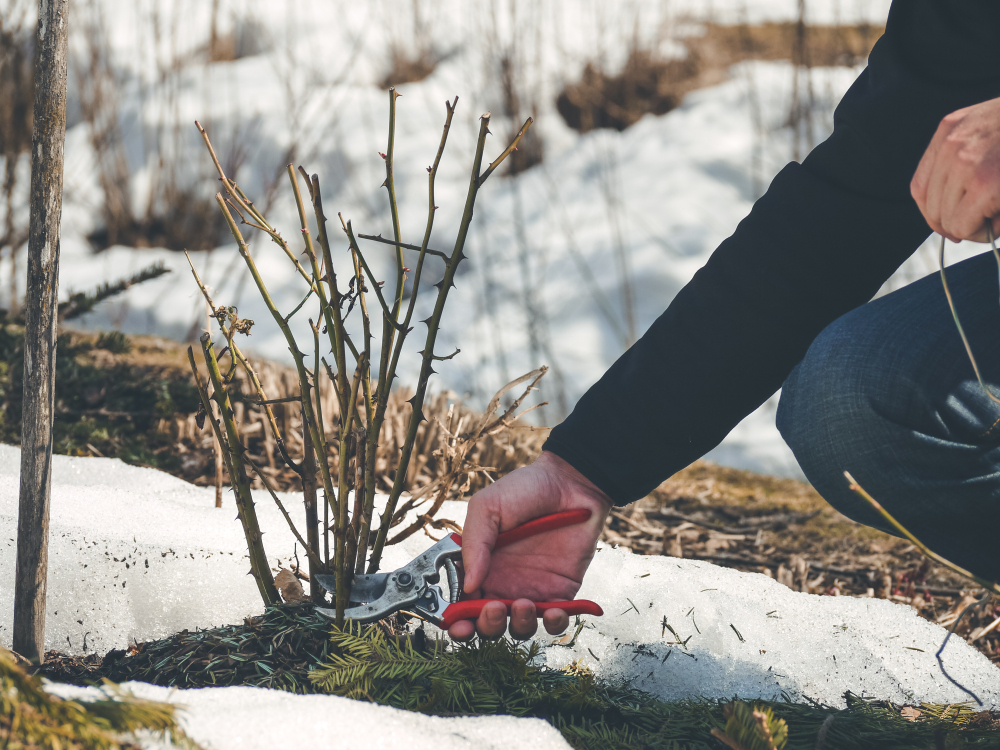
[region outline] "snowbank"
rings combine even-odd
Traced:
[[[603,618],[591,618],[572,648],[550,647],[547,651],[548,664],[558,668],[578,658],[603,677],[631,679],[635,686],[670,700],[696,696],[715,697],[810,698],[842,707],[844,691],[900,702],[955,702],[969,699],[943,678],[934,657],[946,630],[918,616],[912,608],[881,599],[820,596],[796,592],[763,575],[739,572],[700,561],[633,555],[627,550],[603,548],[599,552],[578,596],[598,600],[607,612]],[[959,637],[951,639],[943,657],[950,674],[978,694],[989,708],[1000,703],[1000,670]],[[667,623],[687,646],[679,646]]]
[[[840,706],[845,690],[895,701],[959,702],[967,697],[941,677],[933,656],[946,631],[918,617],[912,609],[883,600],[825,597],[794,592],[762,575],[743,573],[697,561],[635,555],[603,546],[590,569],[579,596],[600,602],[607,614],[588,619],[573,648],[551,645],[552,637],[539,637],[547,663],[557,668],[578,659],[602,676],[634,680],[636,686],[669,699],[689,697],[808,697]],[[261,610],[231,499],[222,510],[214,509],[214,490],[194,487],[159,471],[128,466],[115,459],[54,457],[46,647],[73,652],[98,652],[179,631],[235,623]],[[0,445],[0,576],[14,580],[19,449]],[[951,641],[944,657],[948,670],[992,707],[1000,701],[1000,670],[960,638]],[[266,548],[273,565],[286,564],[294,552],[294,540],[269,498],[256,496]],[[386,568],[400,564],[431,544],[428,538],[416,534],[401,545],[387,549]],[[0,589],[0,645],[10,645],[13,587]],[[463,522],[465,503],[447,503],[441,516]],[[287,508],[299,515],[297,496],[287,495]],[[676,645],[675,633],[687,646]]]
[[[138,697],[173,703],[184,708],[179,716],[185,731],[203,747],[213,750],[274,750],[278,748],[334,747],[397,750],[402,747],[414,750],[506,750],[519,747],[531,747],[540,750],[560,750],[570,747],[554,727],[543,720],[502,716],[439,718],[334,696],[298,695],[263,688],[243,687],[209,688],[179,691],[131,681],[123,686]],[[64,697],[83,697],[94,690],[53,684],[50,690]]]

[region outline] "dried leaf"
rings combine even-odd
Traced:
[[[294,603],[309,600],[305,594],[301,583],[295,575],[288,569],[281,568],[275,577],[274,582],[280,594],[285,602],[290,603]]]

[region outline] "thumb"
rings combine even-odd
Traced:
[[[464,572],[464,589],[466,593],[471,594],[481,587],[489,572],[492,551],[499,533],[500,519],[499,507],[488,500],[475,495],[470,501],[462,536],[462,553]]]

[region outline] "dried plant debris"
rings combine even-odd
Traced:
[[[909,542],[857,524],[834,510],[807,484],[719,466],[701,461],[673,476],[646,498],[613,513],[603,539],[641,554],[659,554],[710,561],[723,566],[768,575],[794,590],[823,595],[885,598],[912,606],[924,617],[949,628],[966,606],[980,597],[982,592],[948,570],[933,565]],[[967,614],[956,631],[995,663],[1000,663],[1000,606],[993,601]]]
[[[677,40],[686,50],[685,57],[664,59],[645,49],[633,48],[620,72],[610,72],[593,63],[586,63],[578,81],[565,86],[556,101],[557,109],[569,127],[584,133],[596,128],[626,129],[647,114],[662,115],[677,107],[684,95],[695,89],[718,84],[726,79],[731,66],[744,60],[789,60],[803,67],[853,66],[863,62],[885,29],[869,24],[830,26],[800,26],[794,22],[772,23],[725,25],[710,23],[691,26],[701,32],[682,36]]]
[[[63,455],[118,457],[129,463],[155,467],[198,485],[215,485],[214,437],[198,428],[198,399],[182,344],[150,336],[128,336],[115,332],[97,334],[72,330],[60,333],[54,451]],[[428,421],[420,424],[407,482],[416,488],[429,487],[459,467],[456,448],[481,415],[456,401],[451,393],[429,396],[423,407]],[[535,459],[548,431],[512,424],[502,431],[484,435],[464,452],[465,466],[492,467],[488,477],[481,470],[457,476],[448,491],[449,498],[469,495],[497,478]],[[249,455],[276,488],[285,491],[300,490],[300,478],[284,461],[265,424],[266,417],[242,371],[234,374],[242,395],[233,402],[244,432]],[[23,330],[16,325],[0,326],[0,413],[0,441],[19,443],[21,378],[23,374]],[[302,417],[294,402],[299,388],[292,368],[257,359],[254,364],[268,396],[276,400],[293,399],[272,406],[292,455],[302,455]],[[387,428],[377,454],[378,487],[384,491],[392,484],[413,392],[403,388],[391,395],[386,414]],[[323,387],[324,414],[339,414],[334,391]],[[337,440],[331,440],[331,452],[336,458]],[[253,487],[261,488],[260,479],[253,477]]]
[[[64,700],[45,691],[40,678],[26,673],[12,652],[0,649],[0,746],[8,750],[137,750],[140,746],[136,733],[152,733],[165,743],[193,750],[199,747],[187,737],[176,723],[175,706],[136,699],[112,685],[104,685],[101,698],[86,700]]]
[[[329,656],[329,621],[319,615],[308,605],[277,605],[268,608],[262,616],[247,619],[239,625],[195,631],[184,631],[164,640],[135,644],[126,651],[113,650],[105,656],[97,674],[117,682],[137,680],[165,686],[182,688],[235,685],[250,685],[282,689],[298,693],[309,692],[308,671]],[[63,679],[68,676],[47,665],[43,672],[52,679]]]

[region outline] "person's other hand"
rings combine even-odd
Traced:
[[[468,598],[493,598],[516,599],[511,608],[510,633],[514,638],[530,638],[538,630],[534,602],[572,600],[581,585],[583,577],[595,553],[597,542],[612,504],[610,498],[564,460],[553,453],[543,452],[531,465],[518,469],[477,493],[470,501],[462,538],[465,591]],[[592,510],[592,516],[587,522],[529,537],[498,550],[492,550],[498,534],[538,517],[580,508]],[[477,621],[458,621],[451,626],[448,633],[457,641],[469,640],[476,632],[487,638],[498,638],[507,627],[506,607],[498,601],[484,607]],[[548,610],[542,623],[549,634],[563,633],[570,621],[564,610]]]
[[[981,242],[987,241],[986,222],[991,221],[994,238],[1000,233],[1000,97],[958,110],[943,118],[911,181],[911,193],[924,217],[933,230],[954,241],[965,239]]]

